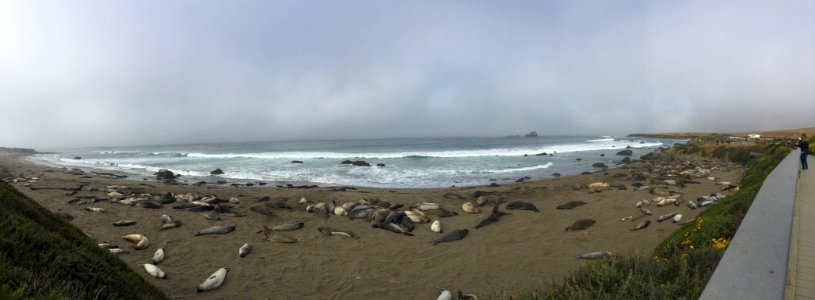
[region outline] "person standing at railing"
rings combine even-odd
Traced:
[[[801,152],[800,157],[803,171],[808,169],[807,157],[809,153],[809,143],[807,139],[806,133],[802,133],[798,140],[797,147],[800,148]]]

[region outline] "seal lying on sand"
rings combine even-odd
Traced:
[[[126,226],[130,226],[136,224],[136,221],[134,220],[122,220],[114,222],[113,221],[113,226],[119,226],[117,227]]]
[[[163,248],[159,248],[154,254],[152,259],[152,263],[155,265],[159,264],[165,257],[164,249]]]
[[[195,236],[203,235],[216,234],[226,234],[231,232],[235,230],[235,226],[227,225],[216,225],[204,229],[195,234]]]
[[[252,247],[250,244],[246,243],[244,245],[239,248],[239,257],[244,257],[249,254],[250,250],[251,252]]]
[[[350,231],[345,231],[334,229],[329,227],[321,226],[322,227],[318,227],[318,231],[326,235],[340,235],[348,237],[355,239],[359,239],[359,237],[352,232]]]
[[[165,278],[165,274],[163,270],[162,270],[158,267],[152,264],[144,264],[143,266],[149,274],[157,278],[163,279]]]
[[[299,229],[303,227],[305,223],[301,222],[296,222],[298,223],[289,223],[276,226],[270,228],[266,227],[270,230],[275,231],[290,231]]]
[[[539,211],[534,204],[522,201],[513,201],[507,204],[507,209],[518,210],[528,210],[536,212],[540,212]]]
[[[197,292],[202,292],[212,290],[217,288],[221,286],[224,281],[227,274],[229,268],[225,267],[219,269],[215,272],[202,283],[197,287]]]
[[[468,230],[466,229],[458,229],[449,232],[431,241],[432,245],[437,245],[438,243],[455,241],[458,240],[463,239],[468,234]]]
[[[478,229],[494,223],[498,221],[500,217],[500,216],[504,215],[499,211],[499,207],[497,204],[493,209],[492,213],[486,218],[479,222],[480,223],[475,226],[475,229]]]
[[[632,231],[637,230],[643,229],[649,226],[651,222],[650,220],[646,220],[638,224],[634,229],[633,227]]]
[[[586,229],[593,225],[596,221],[597,220],[589,219],[579,219],[571,225],[565,228],[566,231],[575,230],[581,230]]]
[[[612,256],[613,255],[611,252],[607,251],[601,251],[599,252],[595,252],[584,254],[578,257],[578,259],[585,259],[592,260],[602,258],[608,258]]]
[[[441,292],[437,299],[438,300],[453,300],[452,295],[452,293],[448,290],[444,289],[440,289],[440,293]]]
[[[571,201],[564,204],[557,206],[556,209],[572,209],[583,205],[588,203],[581,201]]]

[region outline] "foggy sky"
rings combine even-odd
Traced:
[[[0,146],[35,147],[67,147],[303,139],[447,136],[500,136],[536,130],[541,135],[621,135],[635,132],[767,130],[813,126],[815,107],[815,1],[251,1],[22,1],[0,1]]]

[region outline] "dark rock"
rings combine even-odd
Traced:
[[[220,184],[225,184],[228,182],[224,180],[219,180],[215,183]]]
[[[621,162],[621,163],[626,164],[630,164],[631,162],[631,161],[630,157],[625,157]]]
[[[175,180],[177,176],[171,171],[164,169],[163,169],[158,172],[153,174],[156,175],[157,179],[162,180]]]
[[[597,162],[599,163],[594,163],[592,166],[596,168],[601,168],[605,169],[609,167],[606,164],[602,163]]]
[[[543,153],[536,154],[536,156],[547,156],[547,153],[545,152],[541,152]]]
[[[304,161],[294,160],[290,162],[293,164],[303,164],[303,162]]]
[[[261,186],[264,186],[268,183],[264,182],[257,182],[257,184]]]
[[[628,146],[627,145],[625,149],[631,149],[634,147]]]
[[[627,186],[624,184],[618,184],[613,186],[615,187],[613,188],[616,188],[618,190],[627,190]]]
[[[378,167],[383,167],[387,166],[383,163],[379,163],[375,165]]]
[[[577,158],[576,161],[582,161],[582,158]]]
[[[254,186],[256,184],[250,183],[246,183],[245,185],[248,187]]]
[[[83,158],[79,156],[78,156],[76,157],[75,157],[72,159],[79,160]]]
[[[210,172],[211,175],[219,175],[224,174],[223,170],[219,168],[216,169]]]
[[[496,183],[492,183],[488,186],[492,187],[496,187],[500,186],[500,185]]]
[[[593,173],[589,172],[582,172],[581,175],[590,175]]]
[[[199,181],[194,184],[194,185],[198,186],[202,186],[207,184],[207,182],[205,181]]]
[[[562,175],[559,173],[553,173],[552,176],[555,177],[559,177]]]
[[[368,162],[364,161],[354,161],[346,160],[340,163],[343,164],[348,164],[356,166],[366,166],[370,167],[371,166]]]
[[[616,155],[627,156],[631,156],[633,155],[633,151],[631,150],[624,150],[617,152]]]

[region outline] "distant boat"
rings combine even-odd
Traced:
[[[529,132],[529,133],[524,136],[526,137],[537,137],[538,135],[536,131],[533,131]]]

